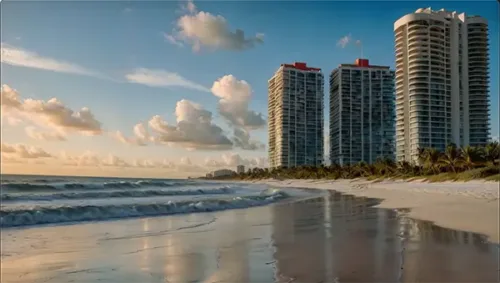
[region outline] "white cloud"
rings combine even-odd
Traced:
[[[341,48],[346,48],[348,45],[353,44],[359,47],[363,46],[362,45],[362,41],[358,39],[354,39],[351,34],[349,34],[341,38],[337,41],[337,46]]]
[[[13,144],[13,145],[5,143],[1,143],[1,147],[2,157],[4,154],[13,158],[18,157],[16,158],[26,159],[49,158],[53,156],[41,148],[33,146],[26,145],[20,144]]]
[[[205,159],[204,165],[208,167],[217,168],[228,167],[233,168],[239,165],[243,165],[249,168],[254,167],[267,167],[267,158],[264,157],[248,158],[241,157],[239,154],[233,153],[226,153],[221,156],[221,160],[217,160],[209,158]]]
[[[2,85],[1,90],[1,97],[2,115],[12,115],[17,118],[25,120],[29,120],[42,126],[46,126],[54,128],[61,132],[76,132],[87,135],[98,135],[102,133],[101,123],[96,119],[91,111],[85,106],[78,111],[74,111],[66,106],[56,98],[52,98],[47,101],[30,99],[21,100],[17,91],[6,85]]]
[[[46,141],[65,141],[66,139],[65,135],[62,134],[56,131],[54,132],[45,132],[37,131],[34,127],[30,126],[25,128],[25,131],[28,136],[29,137],[35,140]]]
[[[4,83],[1,87],[1,97],[0,102],[2,109],[2,114],[4,110],[5,111],[9,111],[9,109],[18,109],[22,107],[22,104],[19,97],[20,96],[18,92],[16,90],[5,84]]]
[[[219,15],[215,16],[207,12],[202,11],[198,12],[196,7],[192,1],[188,1],[184,11],[188,13],[180,17],[177,21],[173,37],[177,42],[182,41],[191,45],[194,51],[200,51],[203,46],[213,49],[238,50],[242,50],[252,48],[259,44],[263,43],[263,34],[259,33],[252,37],[245,37],[244,30],[236,29],[233,33],[230,29],[226,19]]]
[[[181,87],[200,91],[209,92],[210,90],[203,86],[188,80],[177,74],[163,70],[150,69],[142,68],[137,68],[132,73],[126,74],[126,78],[129,82],[134,83],[141,84],[153,87]]]
[[[187,11],[190,13],[195,13],[197,12],[197,8],[192,0],[188,0],[186,6]]]
[[[166,163],[162,163],[147,159],[137,159],[132,163],[134,167],[143,168],[168,168],[170,164]]]
[[[29,51],[2,43],[1,46],[1,62],[8,65],[30,68],[46,70],[63,73],[67,73],[90,76],[97,77],[102,77],[98,73],[83,67],[76,64],[38,55],[37,53]]]
[[[259,141],[251,140],[250,135],[247,131],[242,129],[236,128],[234,128],[234,132],[233,141],[235,146],[245,150],[256,150],[265,149],[265,145]]]
[[[337,41],[337,46],[342,47],[340,48],[345,48],[351,41],[352,43],[352,38],[351,34],[349,34],[341,38]]]
[[[17,126],[21,124],[22,122],[22,120],[18,118],[12,116],[8,116],[2,115],[2,120],[5,116],[8,125],[13,126]]]
[[[157,115],[151,118],[148,124],[151,130],[156,134],[153,138],[154,141],[161,143],[172,145],[179,145],[185,148],[192,149],[212,149],[216,150],[225,149],[231,149],[232,143],[220,127],[212,123],[212,113],[204,109],[198,104],[183,99],[177,102],[175,113],[177,118],[177,125],[169,125],[164,119]]]
[[[111,136],[122,143],[131,145],[142,146],[146,146],[148,141],[150,140],[150,137],[148,132],[143,123],[139,123],[134,126],[133,130],[134,136],[132,137],[125,137],[123,133],[120,131],[113,132],[112,131]]]
[[[257,129],[265,126],[266,122],[262,116],[262,114],[248,109],[250,100],[253,92],[251,87],[245,80],[239,80],[232,75],[227,75],[215,81],[211,89],[212,93],[219,98],[219,112],[232,126],[245,128],[246,129]]]
[[[101,164],[102,166],[117,167],[130,167],[131,165],[129,163],[122,159],[114,155],[110,154],[107,157],[101,160]]]
[[[123,168],[132,166],[128,162],[121,158],[112,154],[109,154],[105,157],[100,157],[97,153],[90,151],[86,151],[80,155],[72,155],[62,151],[60,158],[64,165],[70,166],[89,167],[116,167]]]
[[[173,35],[165,33],[163,33],[163,35],[165,39],[166,40],[170,43],[174,45],[177,45],[179,47],[183,47],[184,45],[181,41],[177,40]]]

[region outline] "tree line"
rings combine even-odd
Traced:
[[[500,181],[500,144],[495,141],[484,146],[476,147],[468,146],[461,148],[453,144],[448,145],[443,152],[433,148],[427,148],[419,149],[417,162],[410,162],[406,161],[396,162],[391,159],[380,159],[371,165],[364,162],[351,165],[343,165],[333,164],[329,166],[304,166],[288,168],[253,168],[244,173],[236,174],[232,176],[220,177],[216,179],[263,179],[267,178],[288,179],[343,179],[366,178],[370,179],[385,178],[417,178],[421,177],[436,181],[453,180],[465,180],[485,178],[489,180]]]

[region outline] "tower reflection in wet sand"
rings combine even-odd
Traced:
[[[331,192],[329,196],[274,207],[273,232],[272,236],[275,262],[275,279],[279,282],[287,282],[291,280],[298,282],[390,282],[401,281],[405,282],[428,281],[453,282],[498,282],[498,246],[489,244],[483,236],[439,227],[431,223],[409,219],[398,211],[373,208],[381,201],[374,199],[354,197]]]

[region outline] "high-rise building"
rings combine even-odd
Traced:
[[[330,159],[332,164],[346,165],[361,162],[372,163],[379,159],[394,159],[395,114],[394,107],[394,72],[387,66],[380,66],[370,65],[367,59],[357,59],[355,64],[342,64],[331,72],[330,78]]]
[[[417,161],[419,148],[431,147],[443,151],[448,144],[479,146],[487,142],[489,135],[489,69],[488,26],[487,20],[478,16],[468,16],[464,13],[451,12],[443,10],[435,11],[428,9],[419,9],[414,13],[405,15],[394,23],[396,58],[396,146],[398,160]]]
[[[237,168],[236,172],[239,174],[245,173],[245,166],[243,165],[238,165]]]
[[[269,159],[270,167],[292,167],[304,165],[319,166],[323,161],[323,126],[324,120],[323,113],[324,79],[321,69],[308,67],[305,63],[297,62],[293,64],[282,64],[268,82],[268,111]]]

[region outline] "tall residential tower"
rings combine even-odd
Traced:
[[[333,70],[330,76],[330,159],[332,164],[346,165],[360,162],[373,163],[379,158],[385,158],[394,159],[394,140],[395,130],[394,121],[395,117],[394,106],[394,72],[387,66],[379,66],[369,65],[369,61],[365,59],[357,59],[355,64],[342,64],[337,68]]]
[[[405,15],[394,23],[396,58],[396,142],[398,160],[417,161],[418,149],[429,147],[444,150],[447,144],[453,143],[459,146],[478,146],[486,144],[489,136],[489,70],[488,25],[486,19],[476,16],[468,16],[464,13],[451,12],[443,10],[435,11],[428,9],[419,9],[414,13]]]
[[[308,67],[305,63],[297,62],[293,64],[282,64],[268,83],[268,107],[269,163],[271,168],[278,167],[292,167],[304,165],[318,166],[323,163],[323,121],[324,79],[321,69]]]

